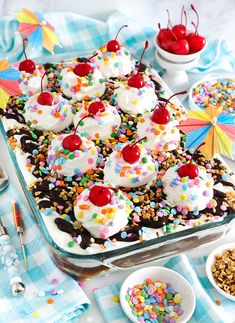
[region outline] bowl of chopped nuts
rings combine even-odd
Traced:
[[[235,301],[235,242],[225,244],[217,248],[211,252],[207,259],[206,264],[206,272],[207,276],[211,283],[216,289],[217,291],[225,297],[231,299],[229,300]]]

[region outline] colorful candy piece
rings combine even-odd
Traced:
[[[160,281],[159,280],[155,281],[150,278],[147,278],[144,283],[138,284],[134,286],[129,288],[125,298],[131,308],[132,313],[141,323],[150,322],[166,322],[175,323],[177,318],[182,315],[184,311],[181,307],[181,302],[182,298],[180,294],[175,290],[169,282],[165,283]]]

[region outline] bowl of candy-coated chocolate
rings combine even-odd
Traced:
[[[125,279],[121,287],[119,298],[123,310],[132,322],[138,323],[147,321],[156,320],[159,322],[180,323],[185,323],[190,319],[193,314],[196,304],[194,291],[188,281],[180,274],[168,268],[157,266],[153,266],[149,267],[145,267],[134,272]]]

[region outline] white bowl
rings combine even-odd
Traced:
[[[199,57],[206,47],[206,43],[205,45],[201,50],[195,53],[184,55],[180,55],[171,53],[164,50],[159,46],[156,40],[157,39],[154,39],[154,43],[157,49],[157,50],[163,57],[171,62],[176,63],[187,63],[192,61]]]
[[[159,280],[166,283],[168,282],[172,284],[172,286],[182,297],[181,307],[184,312],[177,320],[178,323],[181,322],[181,323],[186,322],[190,319],[193,314],[195,307],[196,303],[195,296],[194,292],[188,281],[182,276],[176,272],[170,269],[164,267],[156,266],[149,267],[145,267],[134,272],[127,277],[123,283],[121,287],[120,294],[120,303],[124,311],[129,318],[133,322],[139,323],[136,317],[132,314],[131,309],[125,297],[127,293],[128,288],[140,283],[144,283],[145,279],[149,278],[153,280]]]
[[[213,265],[214,265],[216,259],[215,258],[216,255],[218,254],[222,254],[225,250],[230,249],[235,249],[235,242],[233,242],[231,243],[225,244],[217,248],[210,253],[207,259],[206,264],[206,272],[207,276],[211,283],[220,294],[229,299],[233,301],[235,301],[235,296],[233,296],[227,293],[217,286],[211,270]]]
[[[215,81],[219,79],[235,79],[235,75],[234,72],[220,72],[217,74],[218,73],[213,73],[204,77],[198,81],[193,84],[190,89],[188,95],[189,105],[190,109],[197,110],[201,110],[201,109],[195,102],[192,93],[193,93],[193,89],[197,87],[200,83],[203,83],[209,81]]]

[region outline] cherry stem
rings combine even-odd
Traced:
[[[122,29],[128,27],[128,25],[122,25],[124,26],[120,27],[114,39],[115,40],[116,40],[119,34]]]
[[[191,165],[193,160],[194,160],[196,152],[201,148],[199,147],[203,147],[201,146],[205,145],[205,142],[204,142],[200,144],[195,150],[192,156],[191,155],[190,163]]]
[[[158,27],[161,32],[161,25],[162,24],[158,23]]]
[[[141,65],[142,63],[142,61],[144,54],[146,50],[149,46],[149,44],[148,40],[146,40],[145,45],[140,58],[138,67],[137,72],[138,74]]]
[[[168,19],[167,28],[171,27],[172,28],[171,20],[169,10],[168,9],[166,10],[168,15]]]
[[[135,142],[131,144],[130,145],[131,148],[141,141],[145,140],[148,138],[145,136],[142,138],[141,138]]]
[[[186,91],[183,91],[176,93],[170,96],[167,100],[164,106],[165,108],[166,106],[174,96],[186,94],[188,92]]]
[[[184,10],[185,22],[185,29],[187,26],[187,15],[186,10]]]
[[[177,42],[179,40],[171,28],[170,31],[174,37]]]
[[[84,120],[85,118],[90,117],[92,116],[89,114],[88,114],[86,115],[79,120],[74,131],[74,134],[76,134],[78,126],[79,126],[80,122]]]
[[[191,8],[195,13],[197,17],[196,31],[198,29],[199,23],[199,15],[193,4],[191,4]]]
[[[198,34],[198,30],[197,27],[194,22],[192,22],[190,23],[194,26],[195,30],[195,34],[199,35]]]
[[[43,80],[45,76],[47,73],[45,72],[42,77],[41,80],[41,93],[43,93]]]
[[[97,51],[95,54],[94,52],[94,56],[93,54],[90,58],[87,59],[86,63],[92,59],[93,58],[97,56],[98,55]]]
[[[27,38],[23,38],[23,52],[26,59],[27,61],[28,59],[26,54],[25,43],[26,42],[29,40]]]
[[[181,30],[183,18],[184,11],[185,12],[184,8],[184,4],[182,7],[181,14],[180,27]]]

